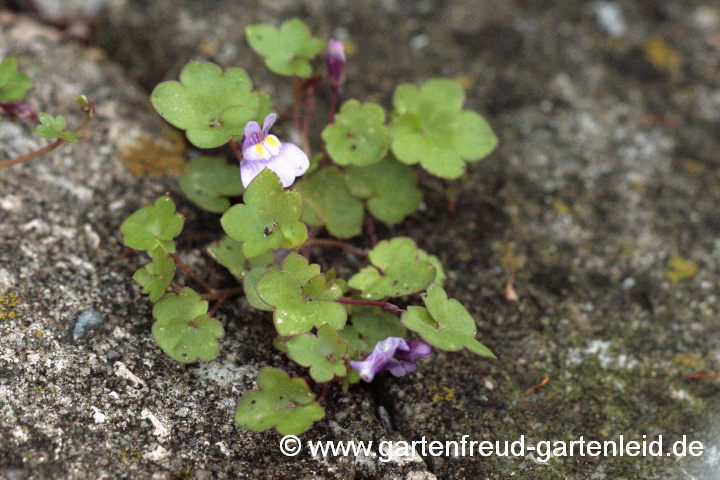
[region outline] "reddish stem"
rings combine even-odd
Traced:
[[[241,294],[245,291],[243,287],[235,287],[229,289],[219,290],[215,290],[210,293],[200,295],[201,299],[210,301],[223,299],[223,301],[233,296]]]
[[[187,265],[183,262],[180,259],[177,254],[170,254],[170,256],[175,262],[177,266],[182,270],[197,283],[201,286],[206,290],[211,293],[217,291],[206,282]]]
[[[61,139],[57,139],[56,141],[44,147],[24,155],[10,159],[0,161],[0,168],[4,168],[12,166],[16,164],[23,163],[50,152],[65,143],[65,140]],[[94,115],[94,108],[92,107],[86,119],[71,132],[77,133],[84,129],[89,123]]]
[[[338,240],[328,239],[309,238],[300,248],[304,249],[305,247],[316,246],[327,246],[340,248],[344,250],[357,256],[364,257],[368,255],[367,251],[353,246],[344,242]]]
[[[331,93],[330,106],[328,114],[328,123],[330,124],[334,123],[337,110],[338,88],[331,85]]]
[[[396,314],[401,314],[407,311],[389,302],[358,300],[342,298],[336,300],[337,303],[353,305],[370,306],[374,306],[379,307],[388,312]]]
[[[377,233],[376,232],[374,219],[368,214],[365,219],[366,231],[370,240],[372,248],[377,245],[378,241]]]

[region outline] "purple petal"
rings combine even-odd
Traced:
[[[397,377],[402,376],[417,369],[415,363],[393,360],[387,365],[386,369],[393,375]]]
[[[244,129],[244,138],[242,147],[243,151],[249,147],[258,143],[262,142],[262,132],[258,123],[254,121],[249,121],[246,125]]]
[[[241,180],[244,187],[247,188],[250,183],[263,169],[268,168],[268,165],[270,162],[251,161],[243,159],[240,163],[241,176]]]
[[[398,349],[408,351],[409,347],[405,340],[399,337],[390,337],[378,343],[368,357],[363,361],[351,361],[350,365],[359,373],[361,378],[367,382],[371,382],[376,374],[388,368],[392,368],[397,370],[394,364],[399,363],[392,358]],[[394,365],[389,367],[390,363]]]
[[[270,113],[265,119],[264,121],[262,133],[263,133],[263,137],[267,136],[271,127],[272,127],[276,120],[276,114],[274,113]]]
[[[433,347],[420,339],[409,342],[408,341],[409,351],[398,351],[395,356],[396,359],[405,362],[414,362],[420,358],[430,357],[433,351]]]
[[[327,53],[329,58],[337,61],[346,62],[344,43],[340,40],[330,39],[328,43]]]

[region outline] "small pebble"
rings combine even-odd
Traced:
[[[594,4],[594,13],[598,23],[602,29],[612,37],[623,37],[627,32],[627,25],[621,8],[613,2],[601,1]]]
[[[83,338],[87,333],[87,331],[104,323],[106,319],[102,314],[94,310],[86,310],[78,315],[75,320],[71,329],[70,334],[71,338],[76,342]]]

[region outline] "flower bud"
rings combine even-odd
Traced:
[[[328,76],[330,84],[335,88],[338,88],[342,86],[345,80],[345,69],[346,61],[343,41],[331,39],[328,43],[327,54],[327,58]]]

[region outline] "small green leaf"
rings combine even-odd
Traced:
[[[164,295],[154,306],[152,314],[156,320],[152,327],[152,335],[159,347],[175,360],[185,363],[190,363],[199,360],[206,361],[213,360],[219,352],[220,346],[216,340],[224,336],[224,330],[221,323],[207,315],[208,307],[208,302],[201,300],[200,296],[191,289],[185,288],[177,295],[172,293]]]
[[[154,205],[148,205],[135,212],[124,221],[120,228],[125,245],[136,250],[145,250],[151,256],[157,247],[162,247],[166,253],[175,253],[175,245],[173,239],[181,233],[184,223],[184,216],[175,213],[175,206],[169,196],[162,196],[155,201]]]
[[[405,337],[406,330],[399,320],[396,316],[377,307],[354,307],[350,321],[340,332],[341,336],[349,342],[352,349],[366,354],[371,353],[377,343],[390,337]]]
[[[244,190],[240,177],[240,171],[238,165],[229,165],[223,158],[207,157],[200,157],[192,160],[186,165],[183,174],[179,179],[179,185],[188,198],[199,207],[212,212],[223,213],[232,205],[227,197],[243,195]]]
[[[335,302],[343,293],[338,285],[328,282],[317,264],[310,264],[303,256],[291,252],[285,259],[282,270],[271,269],[263,275],[257,286],[257,291],[264,302],[274,307],[274,323],[279,334],[285,336],[308,332],[314,327],[318,328],[323,325],[327,324],[338,330],[344,327],[347,317],[347,312],[343,305]]]
[[[353,165],[364,166],[376,163],[383,159],[389,148],[390,142],[389,130],[385,124],[385,111],[381,106],[373,103],[362,104],[356,100],[349,100],[342,106],[335,119],[335,123],[329,125],[322,131],[322,137],[326,144],[327,151],[334,162],[340,165]]]
[[[166,293],[174,277],[176,269],[175,263],[160,246],[152,253],[152,262],[136,271],[133,278],[139,285],[143,287],[142,294],[149,294],[150,301],[154,303]]]
[[[182,69],[178,81],[166,81],[157,85],[151,95],[151,102],[158,113],[174,126],[185,131],[189,141],[199,148],[215,148],[227,143],[231,138],[243,136],[245,124],[257,116],[260,101],[258,95],[252,92],[252,84],[246,72],[239,68],[231,68],[224,71],[217,65],[205,62],[191,62]]]
[[[395,115],[391,125],[391,147],[394,154],[401,162],[408,164],[420,163],[423,168],[436,176],[453,179],[459,177],[465,172],[466,162],[479,160],[490,154],[496,148],[498,140],[487,122],[477,113],[462,109],[465,97],[463,89],[453,81],[446,79],[434,79],[427,82],[419,89],[412,85],[401,85],[396,89],[393,99]]]
[[[257,286],[264,274],[273,267],[262,266],[258,266],[253,268],[247,273],[243,279],[243,286],[246,298],[249,304],[255,308],[265,311],[274,311],[273,307],[264,302],[257,291]],[[274,268],[276,270],[280,269]]]
[[[325,44],[324,40],[312,37],[308,26],[299,19],[295,18],[283,23],[279,29],[269,24],[258,24],[247,26],[245,31],[248,42],[254,51],[265,58],[265,64],[272,72],[282,75],[308,78],[313,74],[310,62],[316,55],[324,50]]]
[[[272,251],[268,251],[257,257],[247,258],[242,251],[243,242],[237,241],[225,235],[223,238],[207,246],[207,252],[219,263],[228,269],[232,275],[239,279],[243,279],[250,269],[256,266],[266,266],[270,264],[274,261],[274,255]]]
[[[256,94],[258,98],[258,105],[257,112],[255,117],[255,121],[262,125],[263,125],[265,119],[269,114],[274,112],[272,100],[269,94],[263,91],[257,91]]]
[[[405,237],[399,237],[379,242],[368,254],[370,260],[373,266],[369,266],[362,269],[349,280],[350,287],[362,291],[361,295],[362,299],[375,300],[408,295],[423,291],[434,281],[437,275],[436,268],[432,265],[419,259],[419,251],[412,239]]]
[[[268,366],[261,372],[257,380],[258,389],[245,394],[237,404],[235,420],[238,425],[253,431],[262,431],[274,428],[282,435],[298,435],[308,430],[314,422],[324,418],[324,410],[315,400],[315,394],[310,392],[305,380],[299,378],[291,379],[285,372]]]
[[[359,372],[352,368],[348,368],[348,374],[343,380],[341,384],[342,386],[343,393],[347,393],[351,384],[358,383],[361,379]],[[358,358],[354,358],[354,360],[362,360],[359,356]]]
[[[346,171],[348,185],[353,195],[367,200],[368,209],[374,217],[386,223],[396,223],[401,221],[407,216],[415,212],[422,201],[422,192],[417,188],[415,175],[411,168],[390,158],[387,158],[379,163],[365,167],[351,166]]]
[[[252,180],[244,195],[244,204],[234,205],[221,217],[221,223],[227,235],[238,241],[243,241],[243,251],[246,256],[253,257],[260,255],[270,249],[285,248],[294,248],[303,244],[308,238],[307,226],[298,220],[302,217],[302,200],[298,192],[284,192],[280,178],[273,172],[266,168]]]
[[[0,101],[10,102],[22,100],[25,96],[27,90],[32,86],[28,76],[17,69],[17,59],[11,56],[0,63]]]
[[[61,139],[72,144],[78,142],[78,133],[66,130],[66,119],[61,115],[54,117],[52,115],[45,113],[39,113],[38,115],[41,125],[36,126],[35,133],[38,135],[49,138]]]
[[[330,382],[335,376],[344,377],[347,373],[344,357],[348,351],[348,343],[343,340],[335,329],[327,324],[317,329],[317,336],[309,333],[296,336],[289,340],[286,345],[289,353],[289,357],[302,366],[310,367],[310,376],[317,382]]]
[[[295,185],[295,189],[301,194],[304,208],[302,221],[311,226],[325,226],[332,235],[339,238],[349,238],[361,234],[364,217],[364,208],[362,202],[352,195],[339,169],[332,167],[320,169],[311,175],[305,177]]]
[[[439,349],[449,351],[456,351],[466,348],[479,355],[495,358],[495,356],[490,350],[475,339],[477,329],[474,320],[464,307],[456,299],[449,299],[445,291],[439,285],[432,285],[423,297],[426,308],[413,306],[409,307],[407,312],[403,313],[401,321],[408,329],[417,333],[428,343]]]

